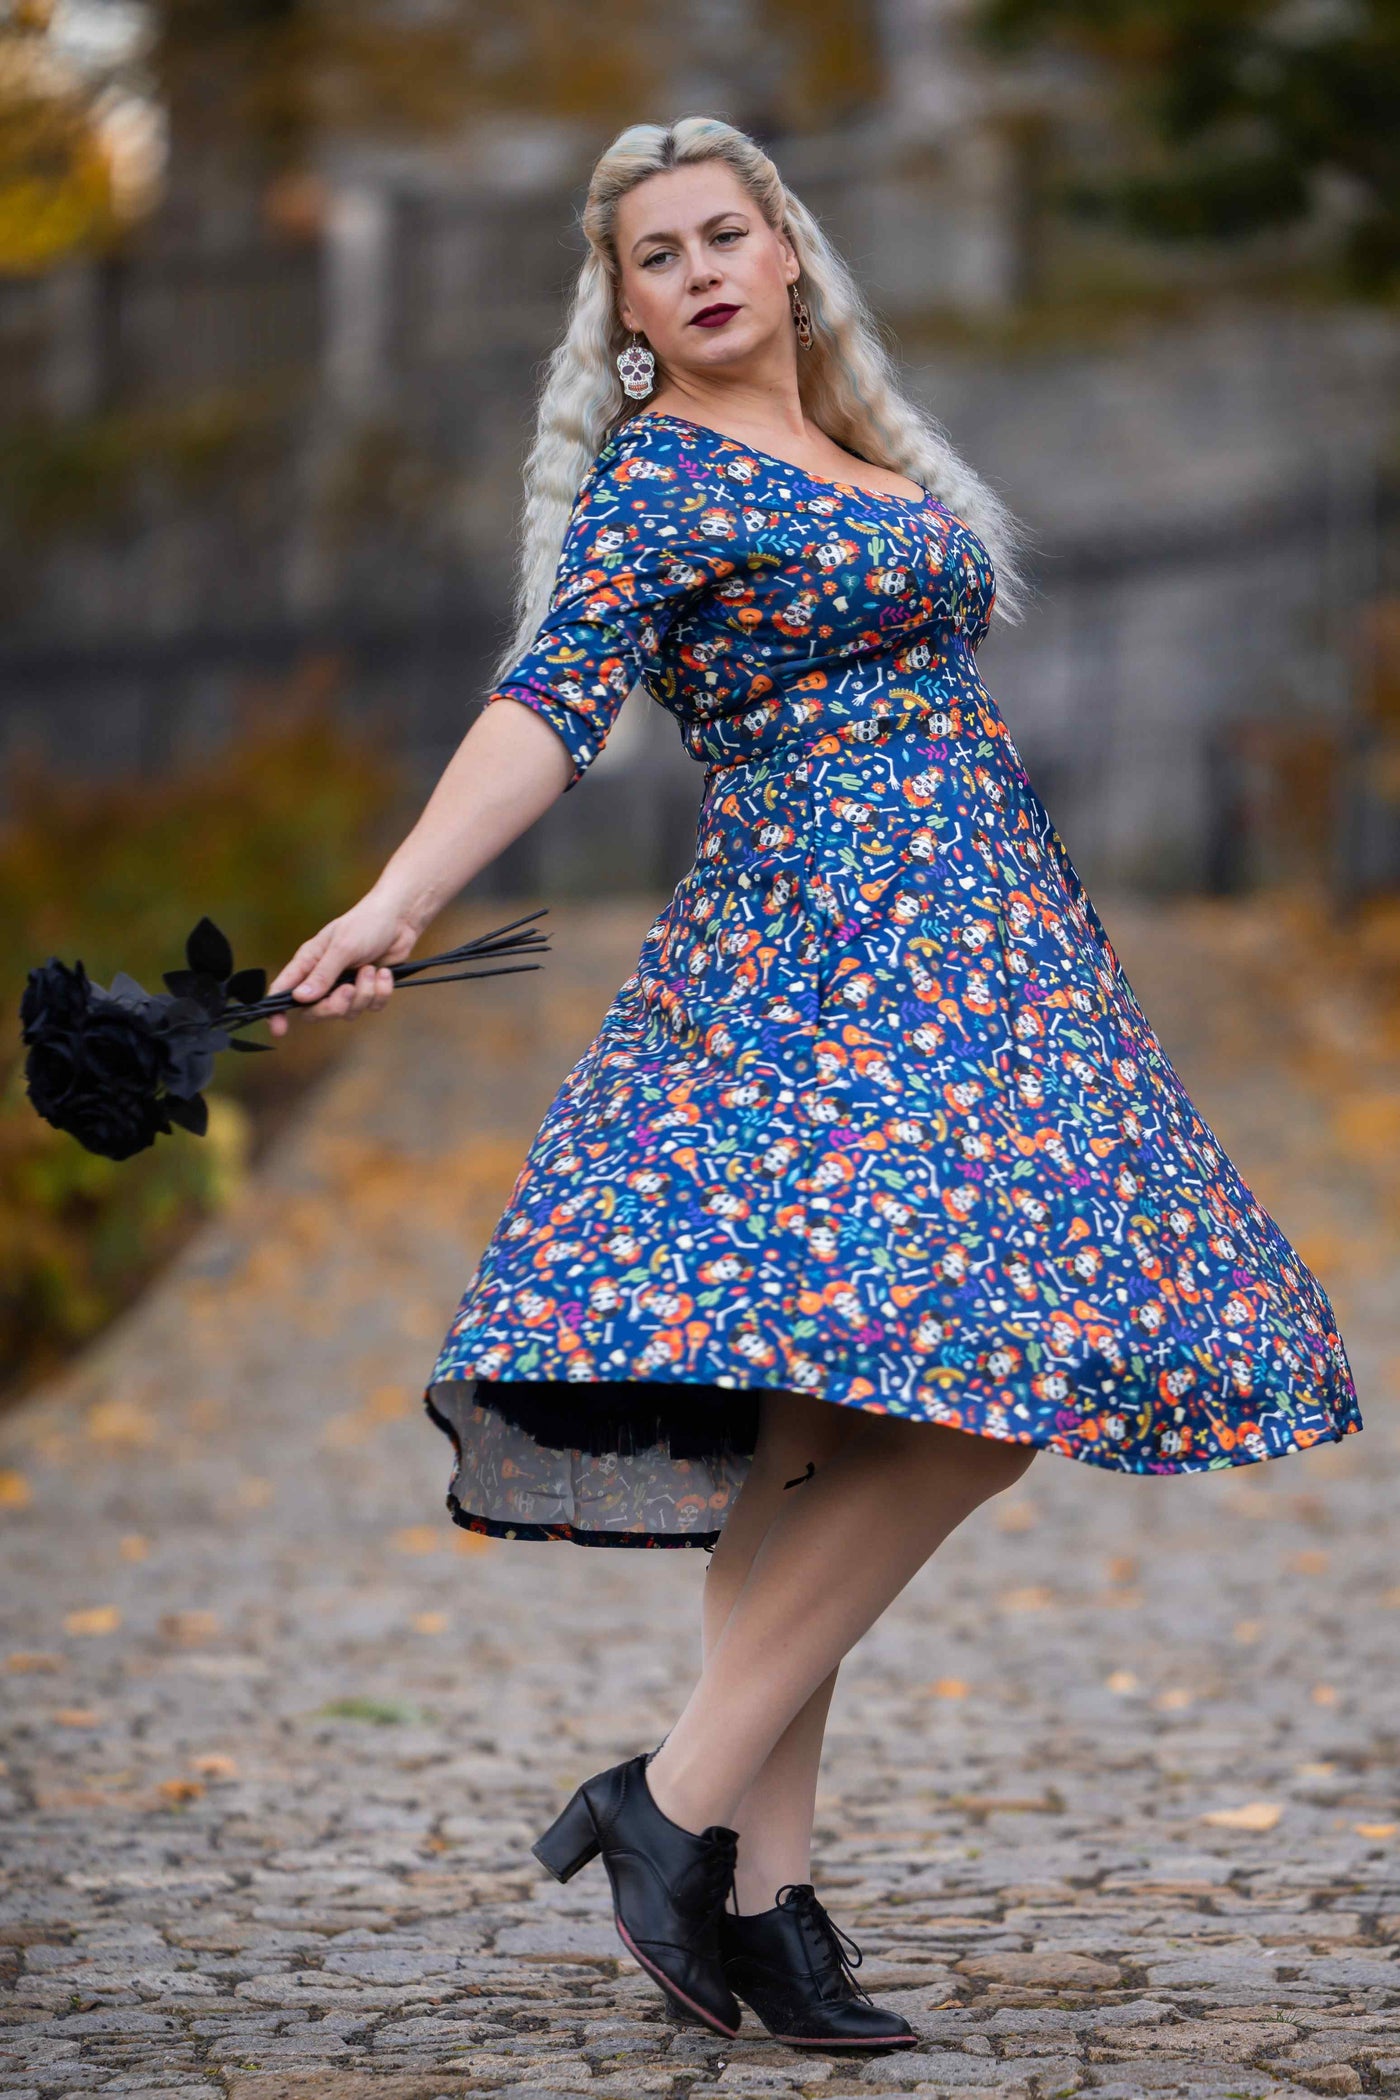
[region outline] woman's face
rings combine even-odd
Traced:
[[[620,275],[618,310],[624,326],[643,336],[668,374],[683,379],[755,362],[755,353],[776,351],[796,367],[789,287],[801,270],[791,243],[772,229],[727,162],[712,160],[652,175],[627,192],[618,203],[615,231]]]

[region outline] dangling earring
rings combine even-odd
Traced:
[[[789,286],[790,300],[798,342],[804,348],[811,347],[813,335],[809,310],[797,289],[796,283],[792,282]]]
[[[632,341],[617,357],[615,361],[626,394],[632,399],[643,399],[653,390],[656,359],[652,350],[641,343],[634,331]]]

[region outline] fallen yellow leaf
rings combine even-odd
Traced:
[[[21,1472],[11,1469],[2,1469],[0,1473],[0,1508],[21,1509],[28,1507],[32,1500],[32,1489],[26,1476]]]
[[[1323,1760],[1301,1762],[1294,1767],[1296,1777],[1328,1777],[1335,1773],[1337,1767],[1335,1761]]]
[[[119,1542],[119,1552],[122,1559],[131,1562],[143,1561],[148,1557],[150,1549],[149,1540],[143,1535],[136,1533],[124,1534]]]
[[[1394,1836],[1400,1829],[1400,1825],[1395,1822],[1368,1823],[1358,1822],[1352,1826],[1356,1833],[1370,1839],[1387,1839]]]
[[[158,1433],[156,1421],[150,1412],[129,1398],[115,1397],[95,1404],[87,1413],[86,1424],[87,1434],[96,1441],[132,1447],[144,1447],[153,1444]]]
[[[1128,1583],[1134,1580],[1140,1571],[1140,1563],[1137,1557],[1132,1555],[1114,1555],[1107,1558],[1106,1569],[1108,1580],[1114,1584]]]
[[[1182,1710],[1189,1707],[1193,1702],[1194,1694],[1186,1687],[1170,1687],[1165,1689],[1155,1697],[1153,1704],[1158,1710],[1173,1711]]]
[[[115,1606],[106,1605],[69,1611],[65,1614],[63,1623],[65,1631],[77,1635],[105,1635],[118,1629],[121,1623],[121,1611]]]
[[[1341,1696],[1337,1687],[1323,1682],[1313,1687],[1310,1695],[1313,1703],[1326,1707],[1331,1707],[1337,1705]]]
[[[5,1669],[12,1673],[57,1673],[66,1666],[66,1658],[55,1654],[32,1651],[14,1651],[6,1657]]]
[[[1140,1690],[1140,1681],[1134,1672],[1125,1668],[1113,1670],[1105,1681],[1108,1689],[1120,1694],[1128,1694]]]
[[[407,1388],[393,1385],[384,1385],[374,1389],[367,1397],[364,1404],[366,1413],[376,1422],[387,1422],[406,1418],[414,1408],[414,1397]]]
[[[451,1544],[459,1553],[472,1554],[487,1552],[493,1549],[497,1543],[491,1536],[454,1525],[450,1533]]]
[[[1267,1832],[1276,1826],[1282,1814],[1281,1804],[1257,1801],[1245,1804],[1240,1807],[1204,1812],[1199,1819],[1215,1826],[1253,1831]]]
[[[98,1711],[90,1708],[73,1707],[54,1710],[52,1718],[56,1725],[73,1728],[88,1728],[100,1725],[102,1717]]]
[[[1329,1553],[1323,1549],[1315,1548],[1301,1551],[1288,1556],[1284,1564],[1289,1571],[1304,1574],[1320,1574],[1325,1572],[1329,1564]]]
[[[189,1760],[193,1769],[207,1778],[218,1779],[232,1779],[238,1775],[238,1765],[233,1757],[218,1753],[207,1753],[194,1756]]]
[[[1044,1584],[1034,1584],[1014,1587],[1001,1593],[999,1601],[1001,1609],[1011,1611],[1044,1609],[1053,1605],[1055,1598],[1051,1588]]]
[[[420,1634],[435,1635],[444,1632],[449,1624],[448,1615],[440,1611],[425,1611],[413,1615],[411,1622],[413,1629]]]
[[[1340,1098],[1334,1107],[1332,1128],[1347,1150],[1365,1164],[1371,1164],[1379,1154],[1394,1154],[1400,1144],[1400,1096],[1392,1090],[1360,1091]]]
[[[402,1528],[393,1534],[391,1541],[394,1550],[409,1555],[424,1555],[436,1552],[445,1542],[441,1527],[430,1525],[415,1525]]]
[[[185,1778],[171,1778],[159,1782],[158,1791],[164,1799],[173,1802],[180,1802],[194,1800],[200,1798],[205,1790],[203,1783],[199,1781]]]
[[[955,1677],[942,1677],[932,1683],[929,1689],[932,1695],[940,1698],[961,1699],[968,1696],[970,1688],[966,1681]]]

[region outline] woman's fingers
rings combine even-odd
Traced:
[[[367,1012],[381,1010],[394,991],[393,970],[378,958],[386,954],[408,954],[413,944],[412,930],[380,900],[366,899],[351,912],[330,923],[301,946],[268,987],[269,994],[290,993],[294,1006],[315,1019],[355,1018]],[[288,1032],[291,1008],[269,1018],[272,1033],[279,1038]]]
[[[290,987],[298,1003],[313,1006],[325,999],[331,1012],[344,1011],[343,994],[347,988],[336,985],[350,959],[331,930],[307,945],[315,951],[308,959],[308,966],[298,972]],[[302,951],[298,951],[294,964],[300,960]]]
[[[267,986],[268,994],[276,994],[298,988],[321,960],[334,935],[334,926],[330,924],[301,944],[280,972]]]
[[[356,1018],[367,1012],[383,1010],[395,986],[392,972],[388,967],[365,963],[359,967],[353,980],[335,987],[325,996],[308,1008],[308,1018],[315,1019]],[[281,1033],[285,1032],[287,1016],[273,1017],[282,1021]],[[313,977],[304,981],[314,989]]]

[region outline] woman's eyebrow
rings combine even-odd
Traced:
[[[634,253],[647,242],[678,238],[675,234],[665,231],[646,233],[633,243],[631,253]],[[714,214],[701,225],[700,232],[706,232],[722,220],[732,216],[743,216],[739,207]]]

